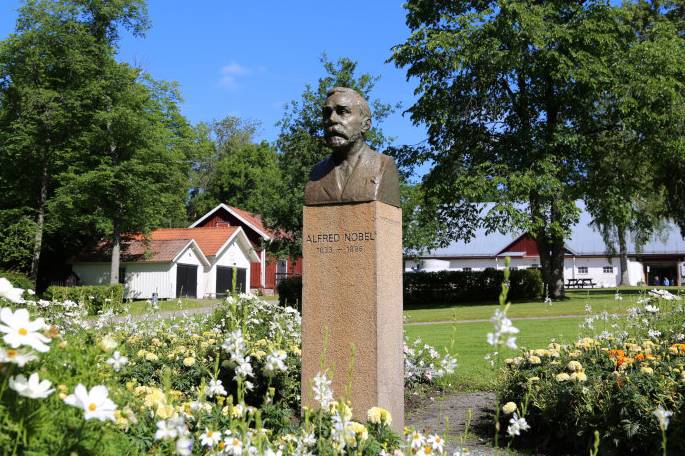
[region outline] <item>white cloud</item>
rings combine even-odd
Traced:
[[[236,62],[231,62],[231,63],[222,67],[220,71],[220,76],[219,85],[225,88],[233,89],[238,87],[237,79],[242,76],[248,75],[252,72],[248,67],[243,66]]]

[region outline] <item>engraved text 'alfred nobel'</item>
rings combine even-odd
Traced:
[[[364,252],[363,246],[358,242],[371,241],[376,240],[376,231],[372,232],[347,232],[341,233],[324,233],[310,234],[306,235],[305,242],[313,244],[325,244],[315,247],[315,251],[321,254],[325,254],[337,252],[344,253],[360,253]],[[358,243],[357,244],[335,245],[331,245],[341,241],[346,242]]]

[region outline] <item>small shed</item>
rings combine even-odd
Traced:
[[[159,229],[152,231],[147,239],[140,235],[129,236],[122,244],[121,253],[120,281],[125,287],[125,297],[133,299],[150,299],[155,292],[160,299],[171,299],[183,296],[194,297],[214,297],[223,295],[232,289],[234,272],[236,277],[236,289],[241,292],[250,292],[250,263],[260,260],[241,227],[222,227],[204,228]],[[110,283],[111,242],[102,241],[93,249],[85,252],[72,262],[72,269],[82,285],[95,285]]]

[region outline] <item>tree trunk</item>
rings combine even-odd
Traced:
[[[628,262],[628,258],[626,242],[626,234],[625,230],[619,228],[618,230],[619,253],[621,274],[619,285],[629,285],[630,283],[629,279]]]
[[[42,247],[43,232],[45,213],[45,208],[47,200],[48,172],[47,161],[43,165],[41,180],[41,187],[38,202],[36,226],[36,230],[34,238],[33,254],[31,266],[30,277],[33,283],[34,289],[37,288],[37,284],[39,264]]]
[[[112,246],[111,268],[110,273],[110,284],[114,285],[119,283],[120,254],[120,245],[121,241],[119,229],[118,224],[114,223],[113,229]]]
[[[562,299],[564,296],[564,239],[553,239],[550,260],[550,275],[548,287],[550,297],[554,299]]]

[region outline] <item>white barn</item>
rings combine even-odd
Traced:
[[[250,263],[260,261],[242,227],[213,227],[204,228],[160,229],[152,231],[148,240],[139,235],[122,243],[120,281],[125,286],[125,297],[133,299],[151,299],[155,293],[159,299],[170,299],[183,296],[198,297],[213,297],[224,294],[232,288],[233,274],[235,269],[238,291],[250,293]],[[82,285],[101,285],[110,283],[111,244],[102,241],[93,251],[86,252],[72,262],[72,270]]]
[[[480,270],[491,268],[502,269],[507,255],[511,260],[511,268],[530,268],[539,267],[540,261],[537,246],[534,240],[527,234],[511,234],[505,235],[498,233],[486,234],[484,230],[478,230],[475,237],[468,243],[461,241],[452,243],[446,248],[438,249],[418,258],[405,260],[405,271]],[[621,274],[619,256],[611,254],[601,235],[591,225],[592,217],[583,209],[578,224],[574,227],[570,238],[565,243],[564,277],[566,282],[570,279],[588,279],[596,287],[614,287],[620,282]],[[668,223],[664,232],[654,235],[650,241],[638,250],[632,242],[628,247],[628,273],[630,285],[646,284],[655,286],[658,276],[659,284],[663,286],[663,279],[668,278],[670,283],[676,285],[685,285],[685,240],[676,226]]]

